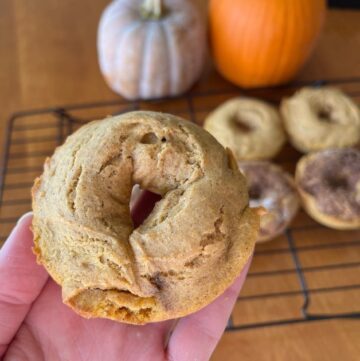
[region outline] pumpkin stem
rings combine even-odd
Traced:
[[[161,0],[144,0],[141,7],[141,14],[144,19],[149,20],[156,20],[160,19],[163,15],[163,10],[164,12],[163,5],[163,1]]]

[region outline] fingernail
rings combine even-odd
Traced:
[[[28,212],[22,215],[18,220],[16,224],[17,225],[18,225],[24,220],[30,216],[32,216],[33,213],[31,211],[29,212]]]

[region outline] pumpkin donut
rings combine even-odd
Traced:
[[[299,208],[299,200],[295,185],[292,177],[278,166],[266,161],[248,161],[238,163],[240,169],[246,177],[248,183],[250,202],[250,207],[264,207],[267,212],[260,218],[260,229],[258,242],[268,241],[280,235],[290,223],[296,214]]]
[[[305,87],[298,91],[291,97],[282,101],[280,109],[283,117],[286,130],[293,146],[303,153],[331,148],[339,148],[348,147],[357,144],[360,139],[360,111],[358,107],[351,99],[338,89],[330,87],[315,88]]]
[[[46,162],[42,176],[36,180],[33,189],[33,212],[34,249],[38,262],[44,265],[54,280],[62,286],[63,302],[85,317],[102,317],[134,324],[141,324],[184,316],[199,309],[212,301],[226,289],[238,275],[252,253],[257,234],[259,220],[255,210],[248,208],[248,197],[245,178],[241,174],[233,157],[211,136],[197,125],[171,115],[152,112],[132,112],[85,125],[68,138]],[[130,195],[134,184],[163,196],[139,228],[134,229],[129,208]]]
[[[228,100],[212,112],[206,119],[203,127],[212,134],[223,146],[228,147],[233,151],[236,159],[241,160],[266,159],[272,158],[280,151],[286,140],[285,134],[280,117],[276,109],[271,105],[259,100],[250,98],[241,97]]]
[[[322,151],[305,156],[301,158],[297,165],[295,179],[302,201],[304,207],[310,216],[320,223],[331,228],[338,229],[360,229],[360,153],[359,149],[347,148],[345,149],[331,149]]]

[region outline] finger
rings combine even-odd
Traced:
[[[169,360],[185,361],[192,360],[208,360],[215,348],[223,333],[237,297],[246,277],[251,261],[249,259],[241,274],[229,288],[219,297],[212,303],[201,310],[180,320],[169,340],[167,353]]]
[[[49,334],[54,341],[55,339],[53,352],[60,354],[67,360],[124,360],[128,361],[151,360],[163,360],[164,348],[163,341],[170,326],[171,321],[167,321],[138,326],[115,322],[104,318],[85,319],[77,314],[62,302],[61,289],[53,280],[49,279],[40,295],[31,309],[26,319],[26,323],[31,325],[31,330],[43,349],[48,348]],[[10,360],[16,343],[12,342],[7,352],[7,356]],[[64,355],[64,350],[68,350],[67,358]],[[23,360],[14,356],[14,360]],[[39,360],[35,356],[33,360]],[[103,355],[106,349],[106,356]]]
[[[134,224],[135,227],[138,227],[145,219],[150,213],[154,207],[155,203],[161,199],[161,196],[146,190],[145,190],[141,192],[141,193],[138,197],[133,206],[131,210],[131,214]]]
[[[35,257],[31,250],[33,243],[33,237],[30,228],[32,218],[31,214],[26,214],[18,223],[5,243],[0,252],[0,358],[4,353],[8,345],[11,341],[28,312],[32,303],[37,297],[41,291],[48,277],[48,275],[44,269],[36,264]]]

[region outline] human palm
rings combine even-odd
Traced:
[[[44,269],[36,264],[34,256],[31,251],[32,243],[32,235],[30,231],[31,215],[29,214],[20,220],[0,252],[0,356],[5,360],[67,361],[98,360],[154,361],[161,360],[181,361],[194,360],[208,360],[223,332],[230,313],[246,274],[248,265],[232,286],[221,296],[211,304],[199,311],[176,321],[168,321],[140,326],[127,325],[104,319],[83,319],[61,302],[61,288],[51,280]]]

